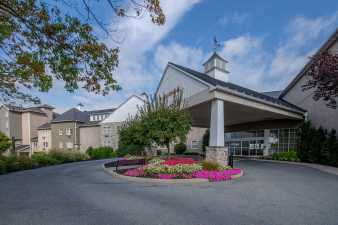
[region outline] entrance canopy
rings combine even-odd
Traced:
[[[193,126],[202,127],[210,127],[212,102],[215,100],[221,100],[223,103],[223,110],[224,126],[230,126],[261,121],[286,120],[291,120],[298,121],[303,119],[304,112],[281,105],[275,104],[268,104],[264,102],[232,95],[226,93],[221,90],[215,90],[208,93],[201,93],[191,97],[186,100],[186,106],[192,117]]]

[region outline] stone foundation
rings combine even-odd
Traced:
[[[212,161],[216,161],[221,164],[226,165],[228,165],[228,147],[227,147],[210,146],[206,148],[206,160]]]

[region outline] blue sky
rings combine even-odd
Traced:
[[[170,61],[200,70],[203,62],[212,53],[212,40],[215,35],[222,45],[218,52],[229,61],[230,81],[243,86],[259,91],[279,90],[284,88],[304,65],[308,59],[338,26],[338,0],[317,1],[313,0],[290,0],[276,1],[266,0],[246,1],[242,0],[232,1],[208,0],[162,0],[162,6],[167,17],[167,23],[161,27],[151,24],[148,18],[136,19],[126,18],[122,20],[117,20],[113,17],[112,12],[98,5],[97,10],[105,21],[109,22],[113,28],[117,28],[120,32],[118,38],[115,34],[101,38],[106,44],[113,47],[118,44],[113,40],[119,39],[124,40],[121,44],[120,66],[115,76],[122,86],[122,91],[112,93],[108,96],[102,97],[80,90],[73,93],[67,93],[63,90],[61,82],[56,82],[55,87],[47,93],[37,93],[43,103],[47,103],[55,106],[58,112],[62,112],[67,109],[75,106],[80,102],[84,104],[86,109],[98,109],[117,106],[131,94],[139,94],[143,92],[153,93],[161,77],[166,63]]]

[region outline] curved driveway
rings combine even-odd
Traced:
[[[139,183],[113,178],[102,170],[101,166],[104,161],[93,161],[68,164],[9,174],[0,176],[0,224],[9,225],[16,224],[49,225],[71,225],[75,224],[90,225],[166,224],[258,224],[308,224],[338,224],[338,176],[325,173],[314,169],[301,166],[264,162],[242,161],[236,165],[245,169],[245,176],[237,180],[226,182],[198,184],[159,184]]]

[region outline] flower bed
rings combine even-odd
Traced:
[[[162,179],[192,179],[194,178],[207,179],[210,181],[223,181],[230,180],[233,175],[237,175],[241,173],[241,169],[234,169],[230,167],[222,165],[218,165],[212,170],[208,167],[206,165],[211,163],[201,162],[203,163],[198,162],[191,158],[172,158],[163,160],[163,159],[156,158],[149,161],[148,164],[142,167],[134,169],[130,169],[123,173],[127,176],[138,177],[144,177]]]

